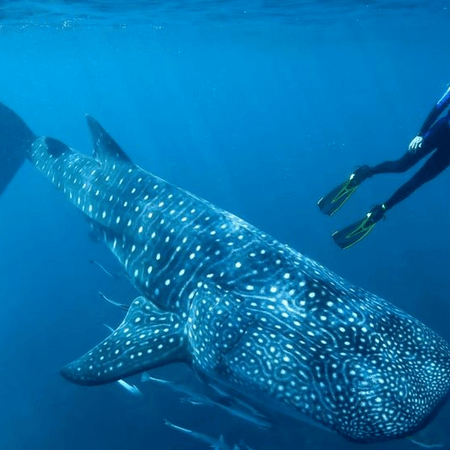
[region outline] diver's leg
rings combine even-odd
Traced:
[[[392,161],[386,161],[374,166],[370,167],[371,176],[374,175],[384,173],[402,173],[407,171],[413,166],[420,160],[429,154],[435,148],[430,145],[424,145],[414,153],[408,151],[400,158],[396,160]]]
[[[450,165],[450,142],[444,146],[438,147],[435,153],[429,158],[421,169],[407,182],[400,187],[392,196],[389,200],[382,204],[375,205],[363,218],[349,226],[337,232],[333,233],[333,238],[337,245],[344,249],[348,248],[360,241],[370,233],[376,224],[385,217],[385,212],[410,195],[417,189],[425,183],[433,179]]]
[[[450,130],[448,124],[448,118],[444,117],[437,122],[424,137],[421,147],[414,153],[407,151],[400,159],[393,161],[387,161],[370,168],[372,175],[383,173],[402,173],[408,170],[420,160],[427,156],[435,149],[439,147],[446,148],[444,147],[449,147],[450,137]],[[437,157],[437,159],[445,159],[442,155]]]
[[[401,186],[383,205],[385,210],[389,210],[397,204],[409,196],[420,187],[427,182],[432,180],[450,165],[450,146],[447,142],[447,146],[439,147],[435,152],[426,162],[420,170],[408,181]]]
[[[385,173],[402,173],[408,170],[420,160],[429,154],[437,146],[426,143],[414,153],[408,151],[399,159],[391,161],[386,161],[374,166],[363,165],[356,169],[352,175],[354,185],[358,185],[367,179],[375,175]]]
[[[317,204],[323,213],[331,216],[342,207],[345,202],[351,197],[362,182],[376,174],[383,173],[399,173],[404,172],[414,165],[421,159],[430,153],[436,146],[433,141],[429,143],[425,144],[415,153],[408,152],[399,159],[395,161],[390,161],[384,162],[376,166],[363,165],[356,169],[345,182],[337,186],[319,200]]]
[[[351,225],[339,231],[333,233],[333,238],[337,245],[344,249],[348,248],[355,244],[367,236],[373,229],[376,224],[385,217],[385,212],[410,195],[417,189],[425,183],[433,179],[443,171],[450,165],[450,128],[447,123],[447,122],[440,123],[434,128],[434,132],[428,135],[419,152],[410,155],[406,154],[397,161],[383,163],[373,168],[378,173],[402,172],[408,169],[419,160],[430,153],[433,149],[437,149],[430,157],[423,166],[410,180],[399,188],[391,197],[388,201],[382,204],[375,205],[363,218]]]

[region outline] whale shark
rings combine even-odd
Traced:
[[[0,192],[4,191],[24,161],[28,160],[84,215],[92,231],[114,254],[139,294],[127,307],[122,323],[104,339],[85,354],[61,369],[63,378],[80,385],[103,385],[174,362],[186,363],[204,384],[267,416],[311,421],[354,442],[369,443],[406,437],[418,431],[431,421],[448,397],[450,385],[450,348],[444,340],[418,320],[387,301],[346,281],[321,265],[232,214],[147,172],[134,163],[105,129],[92,116],[86,116],[93,141],[93,155],[86,155],[51,137],[37,136],[15,112],[0,105]]]

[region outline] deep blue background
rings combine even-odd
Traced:
[[[387,176],[368,181],[339,214],[331,219],[320,214],[315,204],[318,198],[347,176],[356,165],[399,157],[450,80],[450,22],[447,9],[395,11],[333,18],[334,11],[316,6],[316,16],[325,19],[316,23],[289,23],[267,17],[257,20],[158,20],[157,25],[111,26],[110,22],[93,26],[66,23],[58,27],[5,25],[0,30],[0,100],[16,110],[37,133],[53,136],[84,152],[92,151],[84,114],[94,115],[140,166],[238,215],[352,281],[384,297],[419,318],[450,341],[448,321],[450,314],[450,213],[448,197],[450,174],[445,173],[394,209],[366,241],[344,253],[333,244],[329,233],[361,216],[374,204],[382,201],[411,174]],[[116,385],[88,389],[71,385],[58,376],[59,368],[88,350],[108,333],[101,323],[118,324],[122,315],[97,298],[98,289],[117,300],[128,302],[136,295],[126,281],[113,281],[88,261],[94,259],[116,271],[117,265],[103,247],[90,241],[81,215],[29,164],[25,165],[0,200],[0,295],[3,303],[0,318],[0,449],[199,449],[199,443],[164,426],[163,418],[217,436],[222,431],[230,442],[242,439],[256,449],[363,448],[300,422],[296,433],[261,432],[216,411],[180,404],[175,393],[151,385],[142,387],[146,396],[136,400]],[[450,443],[448,406],[420,438],[429,443]],[[190,372],[177,366],[158,370],[158,375],[187,380]],[[370,448],[410,448],[414,445],[406,440]]]

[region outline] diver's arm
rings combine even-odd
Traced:
[[[429,130],[434,123],[443,111],[449,106],[450,102],[450,86],[441,98],[436,104],[433,108],[425,121],[422,126],[417,136],[424,136]]]
[[[424,136],[430,129],[437,119],[445,109],[449,106],[450,102],[450,86],[441,98],[436,104],[431,111],[422,126],[417,136],[413,138],[408,147],[408,149],[411,153],[415,153],[422,145]]]

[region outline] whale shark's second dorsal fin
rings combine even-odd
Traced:
[[[131,162],[130,158],[126,154],[110,135],[105,130],[93,117],[86,115],[87,122],[92,136],[94,148],[94,157],[101,163],[105,163],[112,160],[119,160],[125,162]]]

